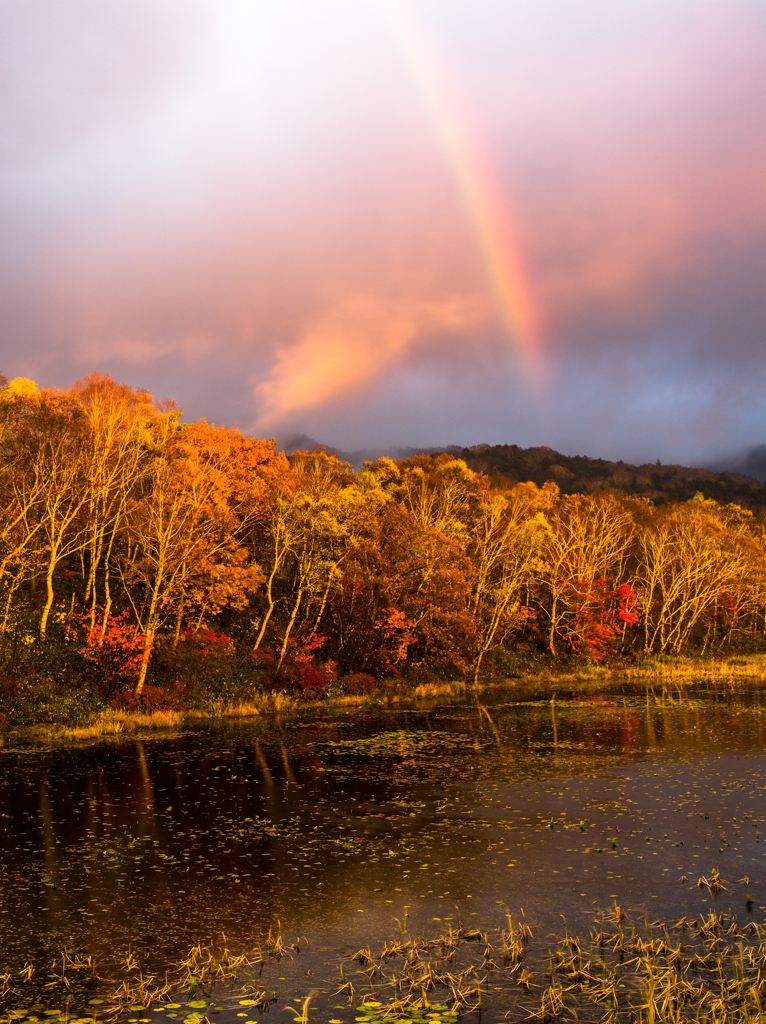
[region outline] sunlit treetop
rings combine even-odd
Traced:
[[[36,396],[39,392],[38,386],[33,380],[21,377],[17,377],[10,380],[6,386],[0,392],[0,400],[14,398],[28,398]]]

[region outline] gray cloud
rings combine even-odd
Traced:
[[[347,448],[374,444],[512,442],[633,459],[690,460],[760,442],[766,432],[762,403],[766,249],[766,18],[755,0],[629,0],[617,6],[604,0],[417,4],[433,41],[488,147],[517,215],[519,234],[547,331],[550,386],[545,394],[531,392],[500,332],[471,224],[403,55],[374,4],[290,0],[266,7],[241,0],[144,2],[9,0],[0,11],[0,169],[2,370],[60,387],[95,368],[177,399],[188,414],[270,432],[300,430]]]

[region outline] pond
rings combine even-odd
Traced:
[[[645,931],[717,912],[756,936],[766,919],[766,697],[763,691],[693,688],[682,692],[620,686],[597,699],[515,702],[508,690],[474,701],[408,709],[319,707],[267,720],[204,723],[175,733],[56,748],[9,746],[0,751],[0,977],[4,1012],[13,1020],[91,1019],[111,1007],[120,982],[125,1020],[215,1020],[239,1024],[267,1013],[278,1021],[375,1019],[375,1012],[403,988],[394,979],[396,960],[461,980],[462,1002],[445,981],[427,988],[433,995],[402,1020],[496,1019],[512,1008],[521,1020],[545,993],[545,955],[567,936],[589,936],[601,911]],[[507,954],[514,936],[529,949],[522,979],[521,956]],[[157,990],[167,974],[170,991],[152,1004],[146,980]]]

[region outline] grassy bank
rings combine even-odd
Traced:
[[[537,666],[534,671],[519,671],[508,677],[485,677],[476,685],[460,680],[431,680],[413,685],[398,679],[382,680],[371,692],[360,695],[341,694],[310,701],[284,691],[265,693],[237,701],[216,700],[203,707],[188,709],[132,710],[107,708],[93,714],[80,723],[67,724],[45,723],[5,727],[5,736],[13,734],[33,742],[66,743],[137,734],[147,731],[180,729],[191,723],[207,720],[255,718],[321,707],[398,706],[405,707],[428,702],[449,702],[491,697],[512,700],[588,700],[597,695],[624,691],[625,687],[645,686],[672,689],[680,695],[698,685],[744,686],[754,688],[766,685],[766,655],[752,654],[713,659],[654,657],[630,666],[605,666],[592,664]]]
[[[283,693],[274,693],[246,702],[228,705],[220,705],[209,709],[132,711],[108,708],[92,716],[86,723],[73,725],[49,723],[6,728],[5,732],[23,735],[26,739],[50,742],[72,742],[140,733],[147,730],[164,730],[177,729],[192,721],[222,718],[242,718],[279,713],[296,707],[296,701]],[[0,747],[4,741],[0,735]]]

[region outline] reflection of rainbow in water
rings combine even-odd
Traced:
[[[473,128],[470,115],[460,94],[431,44],[426,32],[407,0],[380,0],[381,8],[419,88],[440,140],[442,147],[455,175],[478,240],[489,279],[505,326],[530,378],[541,385],[544,374],[541,318],[526,272],[509,205],[491,161],[478,134]]]

